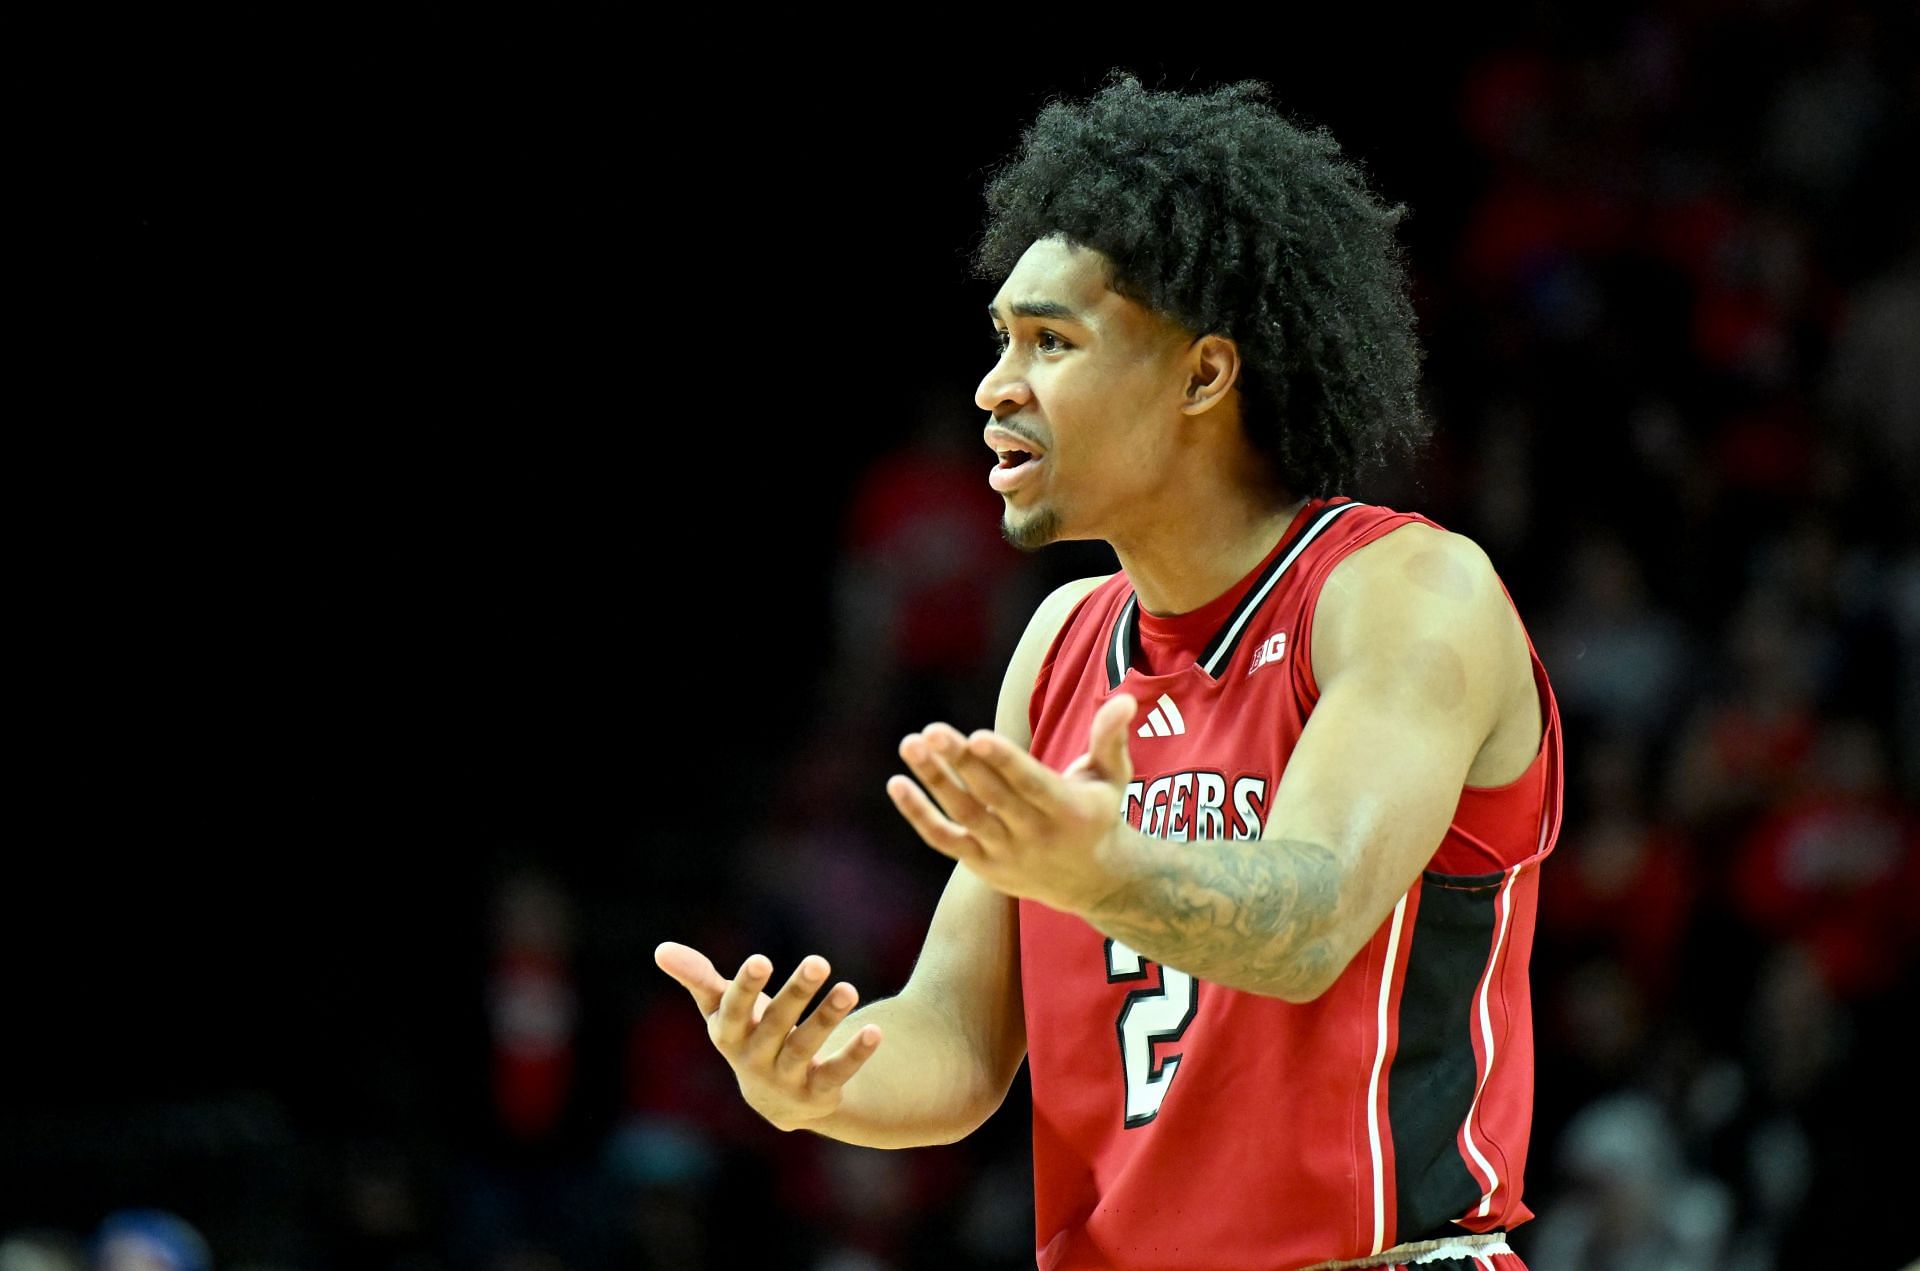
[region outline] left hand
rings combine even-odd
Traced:
[[[886,788],[898,808],[928,845],[967,866],[988,885],[1009,896],[1029,898],[1069,913],[1081,913],[1113,888],[1110,841],[1122,823],[1126,787],[1133,775],[1127,740],[1139,702],[1121,692],[1101,705],[1092,722],[1088,749],[1060,774],[995,732],[983,729],[966,736],[942,722],[903,738],[898,751],[939,806],[906,775],[889,777]]]

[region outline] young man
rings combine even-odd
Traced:
[[[1561,731],[1550,684],[1502,584],[1480,548],[1421,517],[1340,495],[1366,467],[1415,452],[1426,428],[1415,403],[1419,356],[1395,223],[1326,133],[1297,130],[1264,106],[1257,82],[1198,96],[1151,93],[1118,73],[1089,104],[1047,106],[987,193],[992,216],[976,264],[1002,283],[990,306],[999,358],[978,389],[1007,538],[1025,551],[1065,538],[1109,541],[1123,569],[1062,587],[1042,604],[1013,655],[992,732],[937,723],[904,739],[889,795],[926,844],[957,861],[911,980],[899,996],[848,1014],[857,994],[842,982],[801,1022],[829,967],[816,954],[771,998],[768,959],[753,955],[730,982],[693,949],[663,943],[656,961],[691,991],[750,1103],[774,1124],[879,1147],[951,1142],[983,1123],[1026,1058],[1033,1086],[1038,1264],[1042,1271],[1189,1268],[1226,1271],[1435,1263],[1523,1271],[1503,1235],[1533,1215],[1520,1199],[1533,1093],[1528,964],[1540,866],[1558,833]]]

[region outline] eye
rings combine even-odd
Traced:
[[[1043,351],[1052,352],[1072,347],[1054,332],[1042,329],[1036,343]],[[990,338],[992,352],[996,357],[1003,356],[1007,350],[1008,332],[996,329]]]

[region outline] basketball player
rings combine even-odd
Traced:
[[[830,968],[814,954],[770,997],[771,964],[757,953],[728,981],[696,950],[663,943],[655,959],[693,994],[747,1101],[773,1124],[883,1148],[953,1142],[996,1110],[1024,1058],[1032,1078],[1038,1267],[1045,1271],[1252,1271],[1421,1264],[1523,1271],[1504,1234],[1533,1215],[1521,1199],[1533,1089],[1528,968],[1540,866],[1555,844],[1562,786],[1558,712],[1545,671],[1491,562],[1476,544],[1418,514],[1358,502],[1344,494],[1367,464],[1418,451],[1417,346],[1394,226],[1405,209],[1380,206],[1325,132],[1298,130],[1265,106],[1257,82],[1198,96],[1152,93],[1118,72],[1090,103],[1048,105],[988,192],[992,217],[976,263],[1001,285],[990,306],[999,358],[977,389],[1007,538],[1027,551],[1060,539],[1105,539],[1123,568],[1060,588],[1041,605],[1011,658],[992,731],[933,724],[904,738],[888,794],[924,842],[957,862],[910,981],[898,996],[853,1012],[855,987],[841,981],[803,1021]]]

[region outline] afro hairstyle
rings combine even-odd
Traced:
[[[1346,492],[1368,472],[1416,457],[1432,432],[1417,400],[1421,360],[1405,254],[1393,232],[1408,208],[1383,205],[1325,127],[1299,127],[1264,103],[1271,90],[1256,79],[1229,84],[1204,94],[1147,91],[1133,74],[1114,68],[1099,91],[1083,104],[1050,97],[1025,132],[1018,152],[992,173],[984,193],[989,214],[970,263],[976,279],[1003,281],[1030,243],[1053,235],[1106,256],[1109,288],[1198,334],[1219,333],[1235,341],[1242,362],[1237,388],[1249,443],[1271,464],[1265,477],[1296,499]]]

